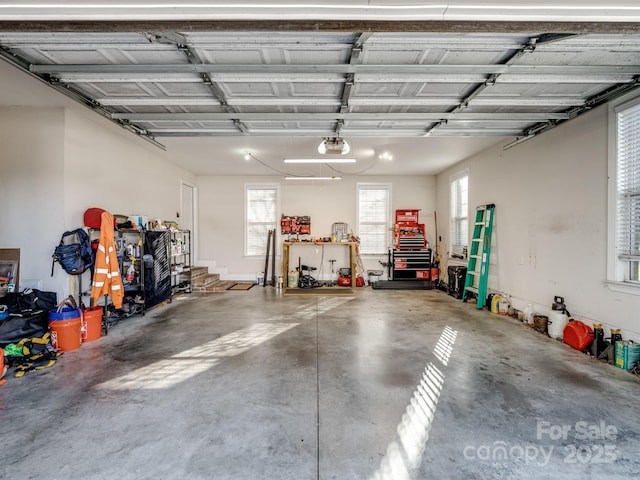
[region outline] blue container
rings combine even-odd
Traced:
[[[49,321],[62,320],[67,320],[77,318],[81,316],[80,310],[77,308],[68,307],[64,307],[59,313],[56,309],[50,310],[49,315]]]

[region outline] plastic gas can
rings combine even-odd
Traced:
[[[580,351],[585,350],[590,345],[594,338],[594,333],[592,328],[579,320],[573,320],[566,325],[563,332],[563,339],[566,344]]]

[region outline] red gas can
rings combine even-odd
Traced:
[[[565,343],[574,348],[581,351],[585,349],[590,345],[594,338],[594,334],[592,328],[579,320],[573,320],[566,325],[563,332],[563,339]]]

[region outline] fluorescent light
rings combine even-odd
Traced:
[[[285,180],[341,180],[341,176],[327,176],[323,177],[305,176],[287,176],[286,175]]]
[[[284,163],[355,163],[357,159],[353,158],[294,158],[289,159],[284,159]]]

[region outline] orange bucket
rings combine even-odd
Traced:
[[[102,307],[92,307],[94,308],[89,308],[82,311],[82,323],[81,338],[83,343],[94,341],[101,338],[102,330],[102,321],[103,311]]]
[[[49,328],[51,332],[51,342],[54,349],[65,352],[74,350],[80,347],[82,342],[81,335],[81,328],[82,324],[81,317],[80,316],[67,320],[54,320],[49,323]]]
[[[4,352],[3,348],[0,348],[0,378],[1,380],[4,376],[6,372],[8,367],[4,365]]]

